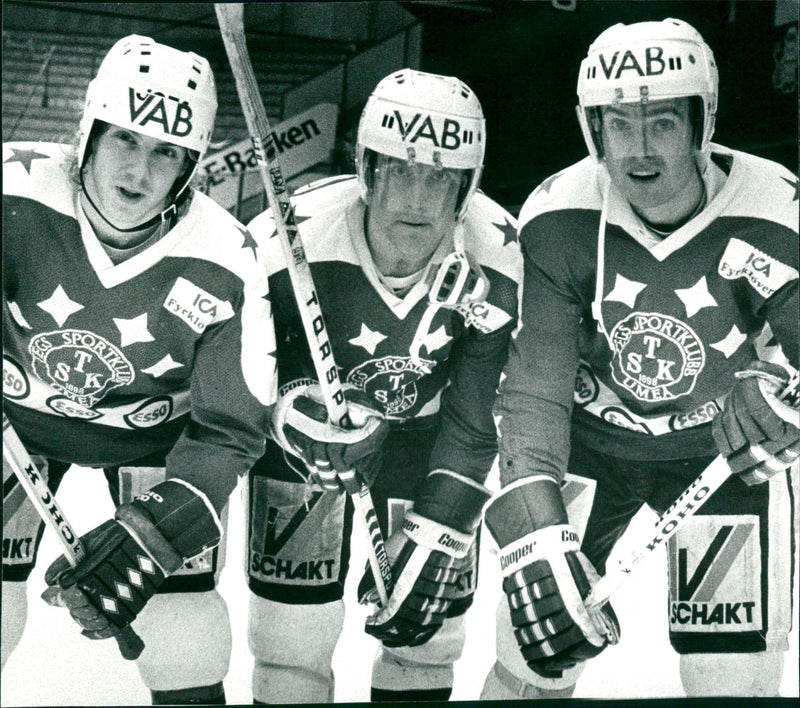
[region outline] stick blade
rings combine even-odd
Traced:
[[[244,3],[215,3],[214,6],[217,19],[220,28],[223,33],[233,33],[244,34]]]

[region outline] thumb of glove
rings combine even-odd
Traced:
[[[61,555],[49,566],[45,574],[45,582],[51,587],[55,586],[59,589],[62,587],[68,587],[75,583],[72,571],[73,567],[64,555]]]

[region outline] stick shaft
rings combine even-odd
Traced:
[[[74,568],[86,555],[86,551],[79,537],[56,501],[55,496],[39,472],[4,412],[3,415],[3,458],[15,475],[42,519],[54,530],[60,542],[66,558]],[[138,658],[144,648],[143,642],[130,625],[126,625],[115,637],[122,657],[131,661]]]
[[[330,419],[343,428],[349,421],[347,406],[320,305],[281,168],[269,123],[249,56],[244,29],[242,3],[215,3],[215,10],[245,119],[253,145],[257,164],[270,206],[313,361]],[[379,527],[372,529],[366,514],[371,511],[374,516],[374,506],[368,489],[362,482],[360,493],[351,495],[355,507],[364,521],[370,539],[368,554],[381,602],[385,606],[388,596],[384,583],[390,572],[386,555],[383,538]]]

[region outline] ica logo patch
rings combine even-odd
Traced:
[[[409,357],[389,356],[376,359],[368,360],[352,370],[346,380],[361,389],[381,405],[386,415],[396,415],[408,410],[417,402],[418,392],[416,382],[436,365],[435,361],[423,359],[416,362]]]
[[[139,93],[129,86],[129,106],[131,123],[143,127],[148,127],[152,122],[159,125],[166,136],[184,137],[192,133],[192,110],[188,103],[171,96],[165,96],[162,92],[148,90],[145,94]]]
[[[769,256],[746,242],[735,238],[731,238],[718,264],[718,274],[728,280],[744,277],[757,292],[764,297],[768,297],[789,281],[798,279],[798,271]]]
[[[122,352],[112,343],[93,332],[69,329],[43,333],[32,338],[29,345],[33,369],[37,376],[63,394],[66,399],[87,408],[94,406],[113,388],[130,384],[135,378],[134,368]]]
[[[184,278],[178,277],[164,302],[163,307],[184,321],[196,332],[202,333],[211,323],[228,319],[233,316],[233,309],[230,303],[219,299]]]
[[[688,394],[693,390],[697,376],[705,364],[705,351],[700,339],[688,325],[671,316],[652,312],[634,312],[616,324],[611,333],[614,350],[611,365],[611,372],[614,380],[641,401],[651,402],[674,399]]]

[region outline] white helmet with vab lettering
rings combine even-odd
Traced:
[[[480,103],[470,88],[457,78],[427,73],[410,69],[404,69],[391,74],[380,81],[367,101],[359,123],[357,139],[356,164],[362,195],[366,199],[372,182],[375,155],[379,153],[399,159],[447,169],[469,170],[469,178],[458,197],[455,216],[458,220],[463,217],[480,181],[485,151],[485,121]]]
[[[697,30],[684,21],[669,18],[659,22],[641,22],[628,25],[619,23],[603,31],[590,46],[587,57],[582,61],[577,88],[579,103],[577,113],[588,150],[595,160],[603,157],[598,107],[602,106],[648,102],[684,97],[694,98],[693,115],[696,121],[694,131],[697,149],[706,154],[713,133],[718,97],[718,72],[713,53]]]
[[[208,61],[195,53],[181,51],[138,35],[130,35],[117,41],[104,58],[95,77],[89,85],[80,126],[80,140],[78,150],[78,165],[82,168],[91,148],[92,131],[97,121],[124,127],[135,132],[183,147],[192,152],[193,167],[185,171],[173,189],[173,201],[177,201],[189,183],[211,140],[217,109],[217,98],[214,77]]]

